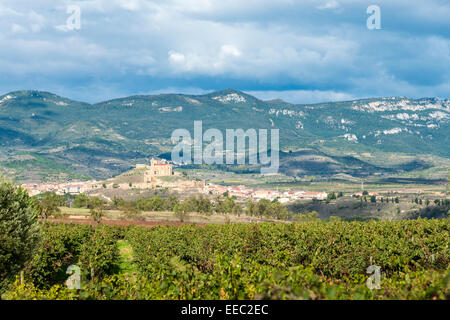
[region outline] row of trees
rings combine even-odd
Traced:
[[[266,199],[262,199],[258,202],[249,201],[247,204],[246,213],[252,216],[272,218],[281,219],[288,219],[291,215],[287,208],[280,203],[276,200],[270,201]]]
[[[383,202],[390,203],[388,202],[396,203],[400,203],[400,201],[398,197],[392,198],[391,199],[387,197],[388,198],[383,199],[385,198],[382,198],[380,199],[383,204]]]
[[[368,202],[375,203],[378,201],[380,201],[382,203],[386,202],[387,203],[391,202],[394,203],[400,203],[400,199],[398,197],[392,198],[387,197],[385,198],[382,197],[378,198],[374,195],[370,196],[371,197],[365,196],[359,197],[361,203],[362,202]]]
[[[192,196],[182,201],[177,196],[169,196],[165,198],[157,196],[147,198],[141,197],[134,201],[126,201],[119,197],[114,197],[110,204],[103,201],[103,205],[98,197],[90,197],[85,194],[80,194],[75,198],[74,207],[81,208],[88,208],[97,212],[100,208],[115,209],[122,210],[126,217],[136,219],[140,217],[142,211],[169,211],[173,212],[183,221],[186,216],[191,213],[199,213],[207,215],[215,214],[230,214],[237,215],[246,214],[259,217],[269,217],[279,219],[286,219],[290,216],[288,210],[280,203],[277,200],[271,201],[263,199],[258,202],[250,201],[245,204],[237,203],[235,198],[227,196],[217,197],[212,200],[202,196]]]
[[[199,197],[192,196],[177,204],[174,208],[175,214],[179,217],[182,222],[188,214],[193,212],[205,214],[210,215],[214,213],[221,214],[231,214],[240,215],[243,211],[241,205],[235,202],[235,199],[231,197],[216,197],[213,201],[207,198],[201,196]]]
[[[69,206],[73,199],[70,195],[61,195],[51,192],[46,192],[48,193],[41,194],[30,199],[32,207],[37,213],[39,218],[45,220],[51,217],[58,218],[62,216],[62,213],[60,207],[65,206]],[[107,202],[103,199],[99,197],[89,197],[84,194],[80,194],[75,198],[76,208],[89,208],[91,214],[95,221],[100,222],[103,215],[103,211],[107,208]]]
[[[436,199],[432,202],[437,206],[450,206],[450,199]],[[415,199],[412,199],[412,203],[421,204],[419,205],[425,204],[426,206],[430,205],[431,202],[430,199],[427,199],[423,200],[416,197]]]
[[[343,197],[343,192],[339,192],[335,193],[336,192],[331,192],[327,194],[326,203],[330,203],[331,200],[334,200],[338,198]]]

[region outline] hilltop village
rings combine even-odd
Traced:
[[[243,185],[235,186],[220,185],[204,181],[192,180],[186,178],[180,172],[174,171],[174,166],[168,161],[151,159],[150,164],[137,164],[133,170],[114,178],[103,181],[89,180],[91,181],[65,182],[52,182],[33,184],[24,184],[21,186],[27,190],[31,196],[47,192],[54,192],[57,194],[73,194],[90,193],[104,189],[132,190],[131,189],[149,190],[157,188],[164,188],[181,193],[185,192],[216,196],[226,194],[241,200],[257,199],[266,199],[271,200],[278,199],[279,202],[284,203],[297,200],[309,200],[313,199],[324,200],[327,196],[327,192],[313,192],[297,190],[291,190],[285,189],[282,191],[271,189],[251,189]]]

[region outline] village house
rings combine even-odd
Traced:
[[[300,198],[305,199],[312,199],[323,200],[327,198],[327,193],[325,192],[305,192],[300,195]]]
[[[49,182],[37,184],[25,184],[21,186],[27,190],[29,195],[32,196],[48,192],[53,192],[60,195],[67,194],[77,194],[84,193],[95,188],[98,182],[94,181],[86,181],[82,182],[69,182],[53,183]]]
[[[256,190],[253,195],[254,198],[259,199],[266,199],[271,201],[279,197],[280,195],[279,193],[273,190],[266,190],[260,189],[262,190]]]

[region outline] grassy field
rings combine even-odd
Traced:
[[[134,262],[134,258],[133,249],[129,242],[126,240],[122,239],[117,241],[117,245],[119,249],[120,258],[120,263],[119,267],[122,273],[132,276],[136,274],[138,270],[137,266]]]

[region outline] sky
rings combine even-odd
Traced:
[[[115,98],[138,94],[179,93],[199,94],[230,88],[240,90],[266,100],[279,98],[292,103],[308,103],[388,96],[425,97],[450,98],[450,0],[444,0],[300,0],[163,0],[157,1],[135,0],[0,0],[0,95],[17,90],[31,89],[49,91],[69,98],[93,103]],[[373,11],[366,12],[370,5],[378,5],[380,28],[368,28],[368,22],[374,23]]]

